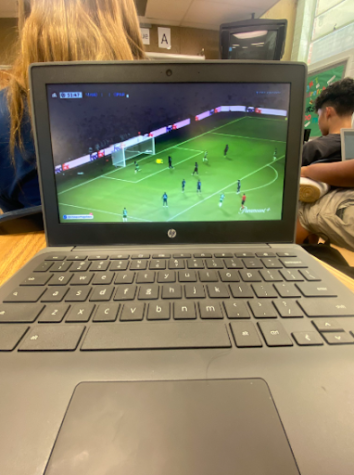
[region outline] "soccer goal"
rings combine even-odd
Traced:
[[[141,156],[142,155],[155,155],[155,141],[154,137],[140,137],[135,137],[121,144],[119,149],[112,153],[112,164],[116,167],[126,167],[128,161]]]

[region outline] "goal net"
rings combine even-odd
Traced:
[[[119,149],[112,153],[112,162],[115,167],[123,167],[127,166],[128,161],[143,155],[155,155],[155,139],[152,137],[135,137],[121,144]]]

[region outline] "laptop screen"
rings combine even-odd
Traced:
[[[347,160],[354,159],[354,129],[343,129],[341,130],[342,142],[342,160]]]
[[[47,84],[51,138],[59,211],[60,223],[160,222],[247,221],[281,220],[282,216],[290,85],[266,83],[207,83],[131,84]]]

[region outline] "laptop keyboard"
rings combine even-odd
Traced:
[[[333,290],[329,288],[293,253],[289,252],[227,253],[209,253],[85,255],[49,255],[0,305],[0,351],[75,351],[91,351],[145,349],[240,348],[311,346],[354,344],[353,335],[343,330],[335,317],[354,315],[353,310],[344,305]],[[314,318],[312,330],[287,332],[281,322],[286,319],[303,319]]]

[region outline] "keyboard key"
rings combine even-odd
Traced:
[[[237,321],[239,322],[234,322],[230,323],[231,330],[235,341],[236,346],[240,348],[250,348],[261,347],[263,346],[257,331],[253,323],[251,322]]]
[[[4,299],[4,303],[26,303],[37,302],[44,293],[46,289],[43,287],[18,287]]]
[[[219,272],[220,278],[222,282],[238,282],[240,281],[240,277],[238,271],[234,270],[220,270]]]
[[[166,270],[168,271],[159,271],[157,275],[157,282],[160,283],[172,283],[176,282],[176,275],[175,271],[170,271]]]
[[[90,293],[91,289],[90,287],[75,287],[71,288],[66,296],[65,301],[68,302],[85,302],[87,299]]]
[[[274,305],[275,305],[279,313],[282,318],[303,318],[303,313],[298,305],[296,301],[290,300],[278,300],[278,299],[274,301]]]
[[[102,261],[96,261],[91,264],[90,269],[91,272],[97,272],[95,271],[103,272],[107,271],[111,263],[109,261],[105,261],[101,260]]]
[[[136,254],[133,254],[131,257],[131,259],[137,260],[144,259],[148,259],[150,258],[150,254],[144,253],[140,253]]]
[[[292,340],[288,335],[282,325],[278,320],[274,322],[259,322],[258,325],[265,340],[266,344],[270,347],[276,347],[293,346]]]
[[[143,320],[144,314],[145,304],[141,302],[135,302],[133,303],[125,304],[124,303],[122,312],[120,318],[121,321],[139,321]]]
[[[259,258],[275,258],[276,256],[277,255],[273,252],[267,251],[263,252],[260,252],[256,253],[256,256]]]
[[[274,285],[280,296],[280,297],[285,298],[292,298],[301,297],[301,294],[294,284],[290,283],[280,283],[278,284],[274,284]]]
[[[114,289],[114,286],[100,286],[95,288],[94,288],[91,294],[90,295],[90,302],[99,302],[112,300],[111,299]]]
[[[330,319],[322,318],[314,320],[312,322],[319,332],[326,332],[331,331],[340,332],[344,331],[344,330],[340,321],[336,319]]]
[[[141,271],[137,273],[137,276],[136,283],[140,284],[145,283],[154,283],[155,281],[155,272],[149,271],[144,271],[146,272]]]
[[[47,261],[64,261],[66,257],[65,255],[50,255],[52,256],[48,256],[44,259]]]
[[[226,313],[227,317],[230,319],[249,319],[250,317],[250,313],[249,308],[247,304],[247,301],[239,300],[234,300],[232,301],[228,301],[224,302],[224,306]]]
[[[337,297],[337,294],[327,286],[325,284],[321,284],[313,282],[303,282],[305,283],[300,283],[296,284],[299,289],[304,296],[307,297]]]
[[[15,325],[9,324],[11,325],[2,326],[0,334],[0,352],[5,351],[9,352],[14,350],[27,331],[29,327],[24,325]]]
[[[311,271],[307,269],[304,269],[299,271],[307,281],[320,281],[322,280]]]
[[[264,284],[252,284],[252,287],[255,293],[258,298],[277,298],[277,293],[274,288],[272,284],[266,283]]]
[[[159,295],[159,286],[155,284],[151,285],[141,285],[139,289],[138,298],[140,300],[154,300],[158,299]]]
[[[148,323],[132,323],[128,325],[93,325],[88,331],[81,347],[81,351],[106,350],[161,349],[185,349],[208,348],[230,348],[231,345],[225,325],[220,322],[173,322],[173,325],[169,322],[159,322],[155,324],[150,322]]]
[[[292,335],[299,346],[320,346],[324,344],[323,341],[317,332],[307,332],[303,331],[301,332],[293,332]]]
[[[194,302],[188,301],[189,302],[185,302],[181,303],[179,302],[173,304],[174,312],[174,319],[177,320],[186,320],[195,319],[197,318],[195,304]]]
[[[205,293],[204,286],[201,284],[188,284],[190,285],[185,285],[185,295],[187,299],[194,298],[205,298]]]
[[[286,281],[300,281],[300,282],[304,280],[302,276],[298,270],[296,270],[284,269],[280,271],[282,276],[283,276]]]
[[[190,269],[202,269],[204,268],[204,264],[203,259],[188,259],[187,262],[187,268]]]
[[[217,284],[211,284],[207,285],[207,289],[209,297],[212,298],[230,298],[228,288],[225,284],[219,283]]]
[[[334,298],[310,298],[299,300],[299,304],[304,311],[308,317],[327,317],[350,316],[354,316],[354,309],[353,305],[346,305],[342,300]]]
[[[52,275],[45,273],[47,274],[41,273],[43,274],[38,273],[36,274],[32,274],[23,281],[20,285],[23,286],[34,286],[38,285],[39,286],[43,286],[47,284],[49,280],[53,277]]]
[[[253,271],[249,270],[239,270],[241,277],[244,282],[261,282],[262,280],[258,270]]]
[[[221,308],[220,303],[216,301],[202,301],[204,302],[199,302],[199,306],[200,316],[201,319],[223,319],[223,316]]]
[[[70,268],[72,264],[69,262],[55,262],[50,269],[50,272],[66,272]]]
[[[127,270],[129,263],[129,261],[125,260],[116,260],[118,261],[111,262],[110,269],[110,271],[123,271]]]
[[[65,320],[67,322],[88,322],[91,316],[95,306],[92,304],[85,303],[87,304],[78,304],[71,306],[71,307],[67,316]]]
[[[287,258],[284,258],[280,259],[281,263],[287,268],[307,268],[308,266],[299,259],[290,258],[286,259]]]
[[[234,257],[233,253],[229,252],[224,252],[220,253],[215,253],[214,256],[216,258],[232,258]]]
[[[44,306],[40,304],[33,305],[23,304],[19,304],[15,305],[11,304],[4,304],[0,303],[0,323],[33,323],[44,308]],[[3,327],[1,324],[0,333],[1,333]]]
[[[225,266],[228,269],[243,269],[243,265],[241,260],[240,259],[236,259],[232,258],[230,259],[226,259],[224,260]]]
[[[277,314],[275,309],[271,302],[270,302],[263,300],[257,300],[253,301],[250,301],[249,304],[255,318],[277,318]]]
[[[45,272],[51,268],[53,264],[53,262],[46,261],[42,263],[32,272]]]
[[[168,302],[164,302],[158,301],[160,302],[149,303],[148,307],[147,320],[169,320],[170,318],[170,303]]]
[[[264,266],[268,269],[272,269],[272,268],[276,269],[280,269],[283,267],[280,263],[278,259],[270,258],[266,258],[268,259],[261,259],[262,262]]]
[[[91,262],[79,261],[81,262],[73,263],[70,269],[70,272],[85,272],[90,268]]]
[[[161,253],[157,254],[153,254],[152,257],[154,259],[170,259],[171,255],[169,254],[164,253]]]
[[[325,333],[321,333],[322,337],[326,340],[328,344],[333,345],[335,345],[354,344],[354,340],[353,336],[347,333],[343,332],[323,332]]]
[[[74,351],[77,347],[84,331],[85,327],[81,325],[37,325],[28,332],[19,347],[19,351]]]
[[[168,285],[167,284],[162,286],[162,298],[165,299],[178,299],[182,298],[182,286],[178,284],[174,284]]]
[[[79,273],[74,275],[73,276],[73,277],[71,281],[70,280],[70,285],[86,285],[90,284],[91,281],[95,274],[87,273]]]
[[[67,312],[69,308],[69,305],[63,306],[62,305],[58,306],[51,305],[45,307],[38,320],[39,323],[60,323],[63,319]]]
[[[120,306],[120,304],[112,303],[114,304],[102,304],[97,306],[92,320],[94,322],[112,322],[116,321],[118,313]]]
[[[185,264],[184,260],[180,259],[169,260],[169,269],[183,269],[185,268]]]
[[[206,259],[206,267],[209,269],[224,269],[224,264],[222,260],[220,259]]]
[[[238,252],[234,255],[239,258],[247,257],[254,258],[255,256],[256,255],[252,252]]]
[[[202,252],[204,253],[194,253],[193,256],[195,258],[212,258],[212,254],[210,253]]]
[[[191,254],[189,253],[175,253],[177,254],[173,254],[173,258],[176,259],[184,259],[191,258]]]
[[[216,271],[212,270],[202,270],[198,272],[200,282],[218,282],[219,280]]]
[[[241,260],[243,261],[245,267],[248,269],[262,269],[263,267],[263,265],[260,259],[258,259],[254,258],[254,259],[249,258],[245,258]]]
[[[115,254],[110,256],[110,260],[128,260],[130,256],[129,254]]]
[[[72,274],[54,274],[51,279],[48,285],[51,286],[66,286],[70,281],[73,276]]]
[[[281,282],[284,280],[283,279],[278,270],[261,270],[260,273],[265,282]]]
[[[134,299],[136,292],[137,286],[135,285],[121,285],[120,287],[119,285],[115,294],[114,299],[115,301],[134,300]]]
[[[109,285],[111,284],[114,277],[114,273],[110,272],[106,273],[97,272],[99,273],[95,274],[93,279],[92,282],[93,285]]]
[[[134,272],[127,271],[129,272],[121,272],[117,273],[116,278],[114,283],[117,284],[129,284],[133,283],[135,274]]]
[[[130,270],[143,270],[147,269],[148,260],[135,260],[130,263]]]
[[[91,261],[97,261],[95,260],[100,261],[106,260],[108,259],[108,255],[92,255],[87,258]]]
[[[166,269],[166,260],[160,259],[155,259],[150,262],[150,264],[149,268],[152,269]]]
[[[284,252],[277,252],[278,257],[297,257],[297,254],[293,251],[288,251]]]
[[[83,261],[87,259],[87,255],[76,255],[70,256],[70,254],[67,258],[67,261]]]
[[[192,270],[187,270],[189,271],[180,271],[178,272],[178,276],[179,282],[196,282],[197,280],[197,276],[196,272]]]
[[[245,283],[241,283],[239,284],[230,284],[230,289],[233,297],[236,298],[253,298],[254,294],[250,285]]]

